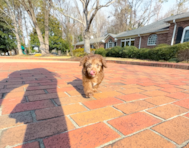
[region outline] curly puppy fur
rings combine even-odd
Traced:
[[[82,78],[84,90],[86,97],[90,97],[93,96],[93,93],[96,92],[104,77],[104,71],[103,69],[104,67],[107,68],[105,59],[100,55],[94,54],[96,55],[88,55],[82,58],[80,62],[80,66],[83,66],[82,73]]]

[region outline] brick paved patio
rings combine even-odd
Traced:
[[[81,67],[76,63],[28,63],[6,63],[0,64],[0,148],[4,148],[7,146],[18,148],[89,148],[97,147],[114,148],[138,148],[157,148],[161,147],[168,148],[189,148],[189,71],[185,70],[154,67],[128,65],[108,63],[108,67],[105,71],[106,75],[98,93],[95,94],[93,98],[87,99],[83,97],[83,91],[81,77]]]

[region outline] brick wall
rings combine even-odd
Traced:
[[[135,40],[134,46],[138,48],[139,46],[140,37],[136,37]]]
[[[146,36],[142,36],[141,41],[141,48],[153,48],[160,44],[167,44],[167,39],[168,33],[164,33],[162,34],[157,34],[157,42],[155,46],[149,46],[147,45],[148,39],[150,35]]]
[[[167,43],[171,45],[171,42],[174,29],[175,24],[173,23],[171,23],[169,29],[169,31],[167,39]],[[174,42],[175,43],[177,35],[178,29],[179,27],[183,27],[184,28],[188,26],[189,26],[189,20],[187,21],[177,22],[177,27],[175,35]]]
[[[117,42],[117,46],[121,46],[121,39],[118,39]]]
[[[160,44],[167,44],[167,39],[168,33],[162,33],[164,34],[160,34],[156,35],[159,36],[157,38],[157,42],[156,46],[149,46],[147,45],[148,37],[151,35],[145,36],[141,36],[141,48],[153,48]],[[135,43],[134,46],[138,48],[139,46],[140,37],[136,37],[135,39]],[[117,45],[120,46],[121,46],[121,40],[118,40]]]

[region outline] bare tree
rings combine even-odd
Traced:
[[[49,52],[49,26],[48,28],[49,22],[49,18],[50,12],[52,5],[52,0],[43,0],[42,7],[41,9],[43,10],[45,17],[45,39],[43,38],[42,33],[39,27],[39,25],[36,18],[35,7],[38,2],[37,0],[19,0],[22,5],[23,5],[25,9],[32,21],[36,29],[36,30],[40,44],[40,49],[43,55],[44,54],[48,54]],[[40,7],[37,7],[37,11],[39,8]]]
[[[189,10],[187,6],[186,8],[185,6],[187,2],[188,4],[189,0],[176,0],[176,5],[177,7],[176,14],[181,14],[179,13],[187,12]]]
[[[109,1],[104,4],[101,4],[102,1],[98,0],[78,0],[81,2],[82,6],[82,10],[79,10],[79,14],[82,16],[79,18],[73,17],[73,16],[68,14],[63,10],[59,8],[56,6],[54,6],[54,8],[60,11],[63,15],[68,17],[82,24],[85,29],[84,34],[84,48],[86,53],[90,53],[90,35],[91,37],[90,28],[94,18],[99,10],[104,7],[108,7],[109,6],[116,1],[114,0],[107,0]],[[79,5],[76,1],[76,5],[78,6]]]
[[[0,8],[0,11],[6,15],[6,17],[8,17],[12,20],[12,24],[14,27],[14,29],[12,29],[12,32],[15,34],[17,43],[18,53],[20,55],[24,54],[22,52],[21,46],[20,33],[19,29],[20,30],[18,19],[19,16],[17,15],[19,15],[18,10],[16,7],[17,7],[15,2],[17,1],[15,1],[4,0],[2,1],[1,2],[2,5],[3,3],[4,2],[5,6],[4,8]],[[4,20],[7,24],[7,25],[11,26],[10,25],[6,20],[5,18]]]
[[[112,15],[114,19],[112,25],[108,28],[108,32],[113,33],[118,33],[134,29],[141,27],[150,23],[155,16],[157,20],[158,18],[159,20],[159,15],[161,10],[162,4],[162,3],[166,1],[167,0],[120,0],[118,1],[117,1],[113,4],[114,10],[112,14]]]
[[[92,45],[97,49],[98,49],[100,44],[98,40],[99,37],[105,36],[105,34],[107,34],[108,19],[104,13],[103,11],[99,11],[95,17],[90,30],[91,34],[92,37],[93,35],[94,40],[96,39],[95,43]]]

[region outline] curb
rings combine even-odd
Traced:
[[[188,70],[189,68],[189,64],[181,63],[177,63],[161,62],[145,62],[129,61],[122,61],[110,60],[106,60],[108,64],[109,63],[125,64],[134,65],[148,66],[157,67],[163,67],[170,68],[183,69]],[[8,58],[15,59],[19,59],[34,60],[41,60],[56,61],[81,61],[78,59],[65,59],[49,58],[34,58],[28,57],[30,58],[24,57],[0,57],[0,59],[10,59]]]

